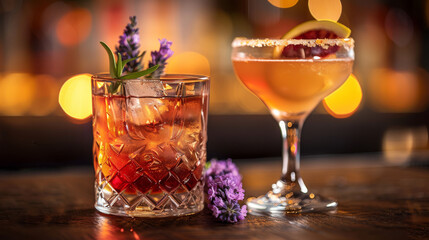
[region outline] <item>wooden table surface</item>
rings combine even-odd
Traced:
[[[302,176],[310,190],[335,198],[339,203],[338,209],[333,212],[302,214],[288,214],[281,216],[256,216],[250,215],[243,221],[237,224],[222,224],[213,219],[207,209],[195,215],[176,218],[153,219],[141,218],[127,218],[104,215],[93,209],[93,173],[90,168],[41,171],[9,172],[2,172],[0,176],[0,239],[170,239],[339,239],[429,239],[429,169],[413,167],[394,167],[381,164],[370,164],[364,163],[342,164],[338,157],[334,163],[324,163],[323,159],[311,161],[302,165]],[[261,159],[250,163],[240,162],[240,171],[243,176],[243,183],[246,190],[246,197],[263,194],[280,175],[280,160]]]

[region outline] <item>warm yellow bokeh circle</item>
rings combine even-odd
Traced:
[[[21,116],[27,114],[31,110],[37,91],[37,83],[35,79],[32,75],[25,73],[11,73],[3,76],[0,80],[0,113],[4,115],[11,116]]]
[[[352,73],[343,85],[323,100],[323,104],[326,110],[333,116],[337,118],[345,118],[351,116],[358,108],[361,102],[362,98],[362,90],[360,85],[356,77]]]
[[[280,8],[289,8],[294,6],[299,1],[297,0],[268,0],[272,5],[277,7]]]
[[[325,20],[338,21],[341,15],[342,11],[342,5],[340,0],[308,0],[308,4],[309,10],[312,16],[317,20]]]
[[[81,74],[72,77],[63,84],[59,93],[59,104],[66,114],[76,119],[84,119],[92,115],[92,105],[91,82],[91,74]]]
[[[169,60],[168,64],[166,66],[166,73],[171,74],[179,73],[192,74],[200,74],[210,76],[210,64],[207,58],[201,54],[194,52],[184,52],[182,53],[174,54]]]

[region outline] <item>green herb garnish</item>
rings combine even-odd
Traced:
[[[144,52],[139,56],[122,61],[122,56],[118,53],[117,61],[116,61],[113,53],[109,47],[103,42],[100,42],[100,43],[106,51],[109,57],[109,67],[110,75],[112,78],[121,80],[114,83],[109,87],[109,93],[115,93],[123,82],[122,80],[139,78],[140,77],[150,74],[156,70],[159,66],[160,65],[156,65],[147,69],[138,72],[134,72],[124,75],[122,75],[125,65],[129,62],[135,60],[144,56],[145,52]]]

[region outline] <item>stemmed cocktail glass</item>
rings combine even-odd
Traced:
[[[300,134],[303,123],[306,118],[322,99],[338,88],[348,77],[352,71],[354,56],[354,42],[352,38],[342,39],[254,39],[236,38],[233,42],[232,60],[236,74],[247,87],[266,104],[274,118],[278,121],[283,136],[283,166],[281,178],[273,185],[272,190],[265,195],[255,198],[248,199],[247,204],[250,210],[257,212],[299,212],[322,211],[336,208],[337,202],[310,192],[305,185],[300,175]]]

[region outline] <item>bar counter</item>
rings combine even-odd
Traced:
[[[216,221],[207,209],[195,215],[173,218],[152,219],[146,218],[130,218],[110,216],[97,212],[94,207],[93,173],[91,168],[67,168],[59,170],[2,171],[0,177],[0,239],[183,239],[344,239],[429,239],[429,168],[417,167],[391,166],[378,157],[363,155],[345,155],[336,158],[322,157],[304,158],[301,170],[304,181],[311,191],[337,199],[339,203],[337,210],[323,213],[289,214],[273,216],[257,216],[249,214],[244,221],[234,224],[224,224]],[[281,169],[281,159],[259,159],[238,162],[247,197],[264,194],[279,177]]]

